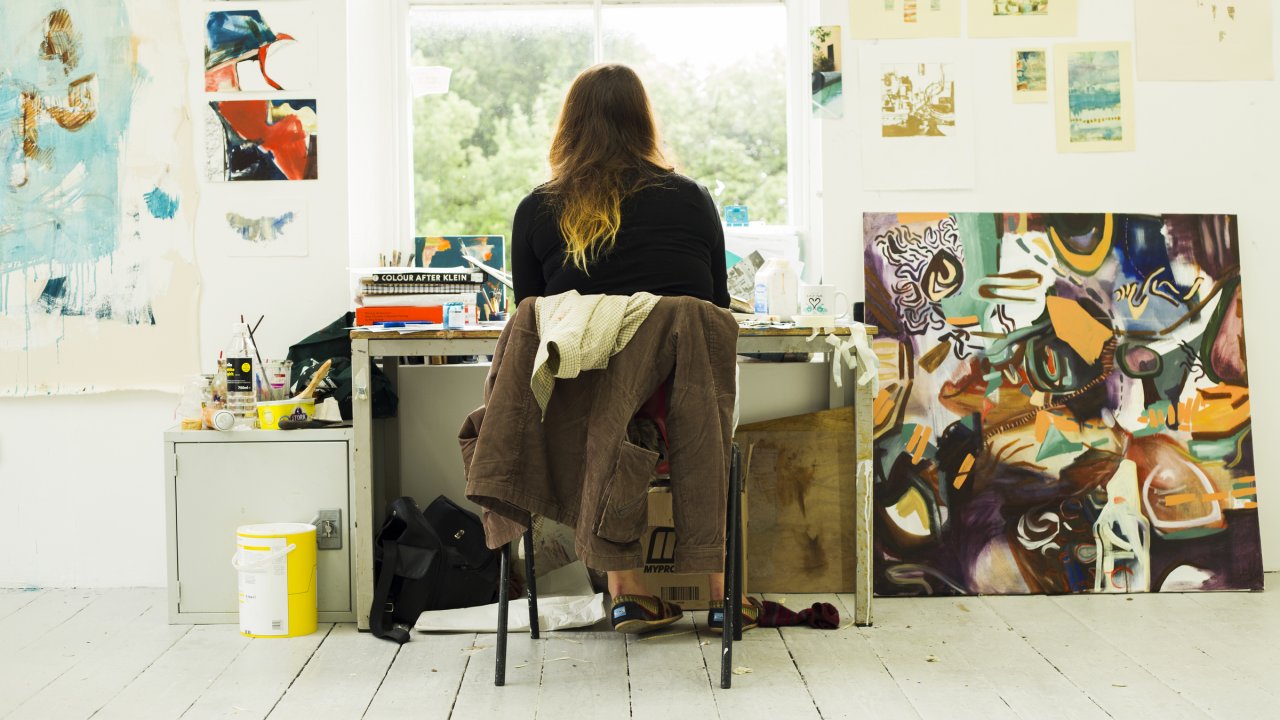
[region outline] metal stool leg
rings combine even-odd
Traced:
[[[510,555],[510,548],[509,544],[502,547],[500,555],[500,570],[498,602],[498,622],[496,648],[495,686],[504,686],[505,680],[507,645],[508,613],[508,590]]]
[[[741,591],[738,586],[741,570],[741,538],[739,482],[739,457],[737,445],[733,444],[732,450],[726,513],[726,544],[724,582],[724,623],[722,630],[721,689],[731,689],[733,664],[732,655],[732,642],[741,639]]]
[[[524,536],[525,571],[529,614],[530,639],[539,639],[539,628],[536,585],[536,579],[534,563],[533,534],[532,521]]]

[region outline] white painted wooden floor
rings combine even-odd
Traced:
[[[874,627],[819,631],[806,628],[749,631],[735,650],[734,689],[719,690],[718,638],[701,628],[705,613],[693,614],[661,636],[621,637],[610,632],[576,631],[553,633],[539,642],[512,635],[507,688],[493,688],[494,635],[418,635],[403,648],[358,632],[351,624],[325,625],[311,637],[288,640],[249,640],[238,635],[236,626],[167,626],[164,590],[0,590],[0,717],[46,720],[65,718],[263,718],[333,720],[364,718],[561,719],[584,718],[728,719],[857,718],[993,719],[1280,718],[1280,592],[1275,574],[1267,576],[1270,593],[876,600]],[[845,616],[852,596],[789,596],[786,605],[799,609],[818,599],[836,603]]]

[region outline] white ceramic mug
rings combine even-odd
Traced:
[[[832,316],[838,318],[845,318],[851,310],[851,304],[848,297],[845,293],[838,291],[834,285],[808,284],[800,284],[799,304],[800,314],[808,316]],[[843,299],[843,310],[836,310],[839,299]]]

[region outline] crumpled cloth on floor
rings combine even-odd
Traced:
[[[759,626],[764,627],[777,627],[806,625],[816,629],[832,630],[838,628],[840,623],[839,611],[829,603],[816,602],[809,608],[796,612],[778,603],[765,600],[759,619]]]

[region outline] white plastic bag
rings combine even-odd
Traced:
[[[540,632],[594,625],[605,617],[603,594],[593,592],[585,565],[579,560],[549,573],[538,579],[538,615]],[[492,632],[496,631],[498,604],[493,604],[474,607],[422,612],[414,628],[421,632]],[[508,612],[508,631],[513,632],[525,632],[529,630],[527,597],[510,600]]]

